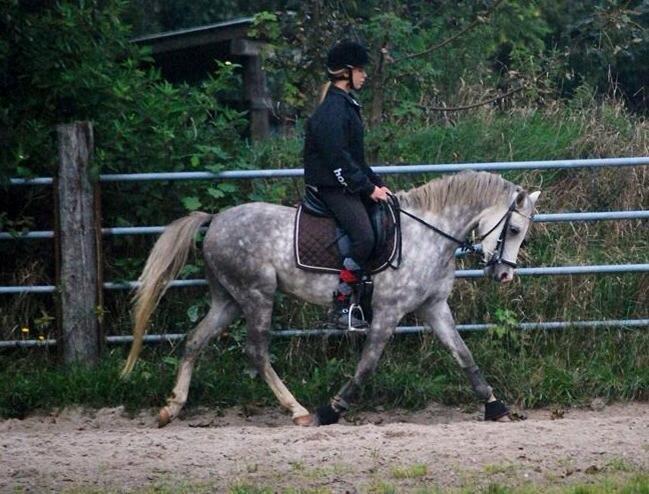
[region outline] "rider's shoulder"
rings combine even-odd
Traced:
[[[349,105],[343,96],[336,94],[330,94],[324,99],[316,109],[313,115],[314,120],[330,120],[334,118],[337,120],[349,114]]]
[[[336,105],[343,106],[354,106],[359,104],[357,102],[351,94],[347,92],[334,86],[330,88],[322,104]]]

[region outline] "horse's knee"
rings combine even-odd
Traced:
[[[465,372],[469,380],[474,391],[478,397],[486,401],[491,397],[493,391],[484,378],[480,370],[477,365],[462,369],[465,371]]]
[[[258,344],[250,343],[246,346],[245,350],[247,357],[257,370],[261,372],[268,361],[269,361],[267,353],[263,350],[265,349]]]

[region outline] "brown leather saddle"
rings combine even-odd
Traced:
[[[307,185],[303,200],[299,206],[295,217],[294,238],[294,252],[297,265],[300,269],[318,272],[337,273],[341,270],[343,258],[348,257],[350,241],[346,234],[337,224],[330,211],[313,188]],[[395,197],[394,201],[373,203],[369,212],[376,239],[375,246],[368,267],[369,274],[377,273],[390,267],[397,268],[400,261],[401,245],[401,234],[399,226],[398,205]]]

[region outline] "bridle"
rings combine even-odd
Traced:
[[[516,200],[514,200],[503,217],[485,234],[480,237],[480,241],[484,240],[489,235],[498,227],[498,225],[504,221],[504,224],[497,241],[496,246],[491,256],[485,265],[485,267],[498,266],[496,265],[504,264],[516,270],[517,265],[516,263],[506,259],[503,257],[505,246],[507,230],[508,230],[512,214],[516,212],[522,215],[516,208]]]
[[[507,233],[513,212],[522,215],[532,222],[533,216],[529,216],[519,211],[516,207],[517,200],[515,198],[503,216],[488,231],[472,242],[468,240],[461,240],[449,234],[411,213],[400,208],[400,206],[395,196],[391,195],[393,206],[398,211],[415,220],[444,237],[456,243],[462,249],[467,252],[476,252],[479,250],[477,246],[497,228],[500,224],[504,222],[504,224],[497,241],[496,246],[487,262],[485,263],[485,267],[496,266],[502,264],[509,266],[515,269],[517,264],[503,257]]]

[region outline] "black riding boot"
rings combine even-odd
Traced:
[[[329,322],[338,329],[350,329],[348,330],[368,328],[368,324],[362,317],[360,306],[353,304],[351,295],[340,297],[340,294],[335,293],[331,312]]]
[[[361,280],[360,272],[343,269],[340,274],[340,282],[338,290],[333,294],[333,306],[329,316],[329,320],[330,324],[339,329],[359,329],[366,328],[368,325],[364,319],[362,311],[358,303],[356,294],[357,288]]]

